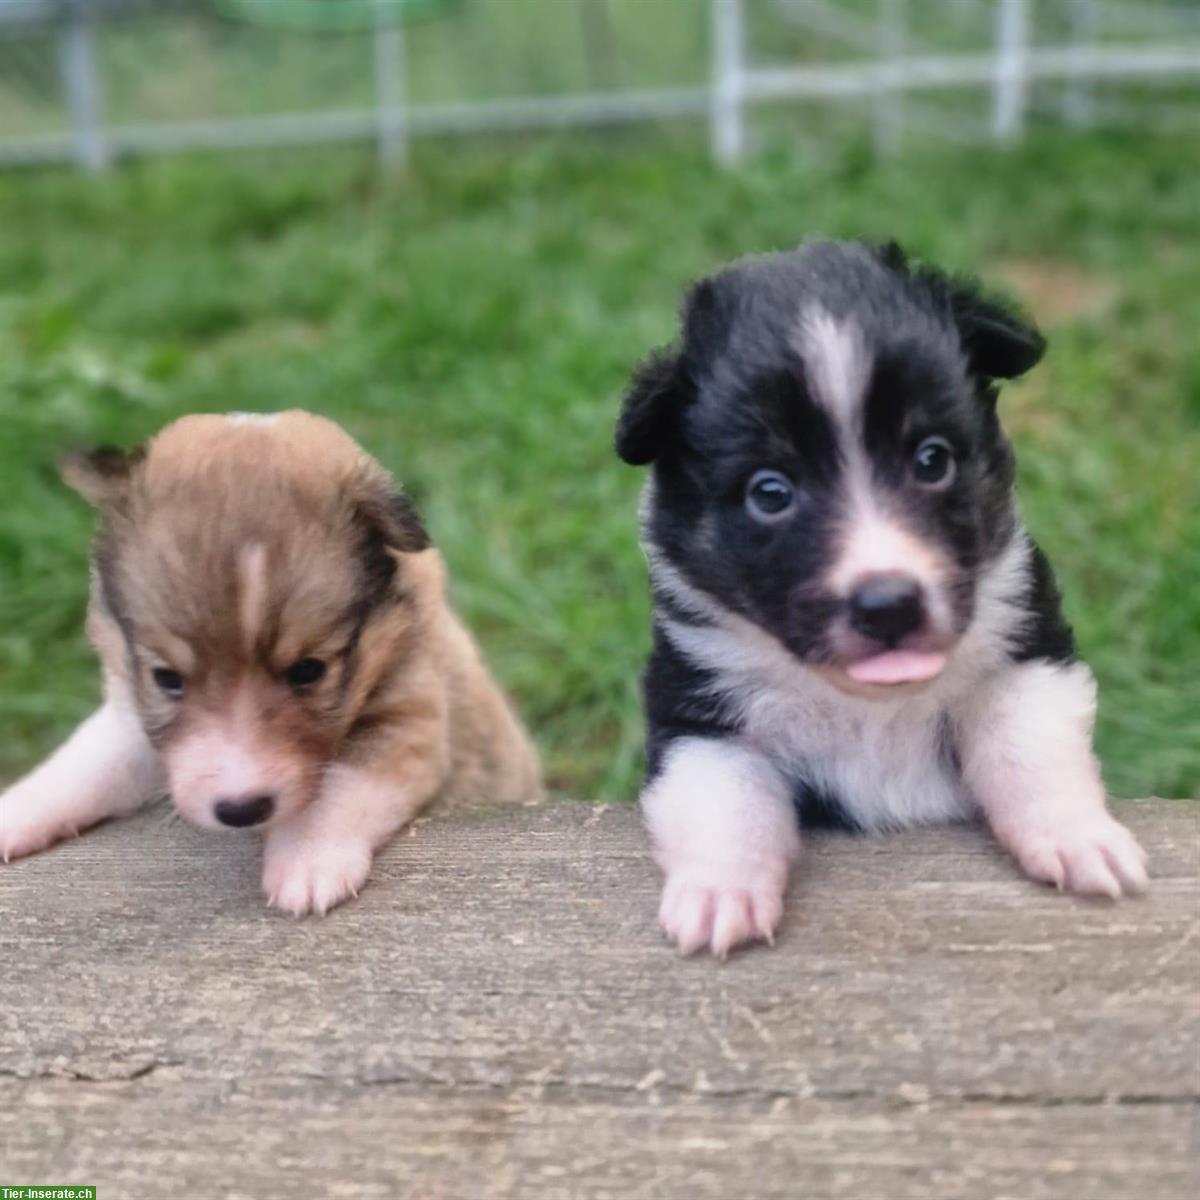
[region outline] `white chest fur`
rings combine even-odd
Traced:
[[[804,782],[837,799],[855,821],[869,830],[950,821],[966,815],[970,806],[953,760],[947,708],[956,690],[952,679],[935,689],[895,699],[869,700],[843,695],[754,627],[736,630],[667,621],[663,622],[669,637],[689,659],[714,671],[718,690],[740,720],[742,743],[767,757],[793,785]]]
[[[955,732],[961,728],[972,692],[1008,668],[1006,638],[1023,616],[1018,602],[1028,571],[1028,542],[1020,533],[980,578],[975,619],[941,676],[924,690],[877,700],[845,695],[803,664],[759,626],[727,610],[685,580],[652,549],[649,555],[654,582],[698,621],[659,618],[669,638],[690,661],[713,674],[713,686],[739,722],[743,744],[768,758],[792,784],[808,782],[835,799],[866,829],[886,829],[958,819],[970,814],[973,802],[961,780],[954,758]]]

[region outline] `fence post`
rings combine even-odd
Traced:
[[[712,0],[713,77],[711,84],[711,143],[714,159],[720,166],[732,166],[742,159],[745,152],[745,131],[743,106],[744,28],[741,0]]]
[[[375,0],[375,15],[373,39],[377,150],[380,165],[391,170],[403,167],[408,160],[408,125],[406,111],[405,34],[402,6],[394,2],[390,4],[385,0]]]
[[[1079,127],[1091,125],[1094,114],[1093,96],[1091,82],[1082,77],[1076,77],[1067,81],[1062,98],[1062,110],[1064,118],[1069,124]],[[1071,7],[1071,46],[1073,51],[1082,54],[1087,52],[1095,37],[1097,29],[1097,12],[1094,0],[1073,0]]]
[[[1019,137],[1023,130],[1028,87],[1028,71],[1029,13],[1028,0],[1000,0],[997,17],[992,125],[992,134],[996,141],[1011,141]]]
[[[70,113],[73,155],[78,166],[86,171],[97,172],[105,169],[109,161],[109,149],[104,135],[102,95],[96,66],[94,24],[89,0],[68,0],[59,39],[59,65],[68,108]]]
[[[900,148],[904,127],[904,93],[896,84],[900,82],[901,60],[906,50],[908,9],[907,0],[877,0],[878,52],[880,83],[875,111],[875,147],[877,155],[885,157],[895,154]]]

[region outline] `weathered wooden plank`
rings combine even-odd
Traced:
[[[102,1086],[43,1081],[0,1090],[9,1118],[19,1107],[21,1126],[5,1154],[8,1174],[99,1182],[101,1200],[154,1200],[166,1196],[255,1200],[294,1195],[379,1200],[408,1196],[425,1200],[627,1200],[652,1197],[673,1200],[833,1200],[1060,1200],[1067,1196],[1098,1200],[1190,1200],[1199,1181],[1188,1150],[1195,1114],[1182,1105],[1126,1106],[888,1105],[867,1098],[840,1102],[790,1097],[673,1095],[648,1088],[642,1093],[568,1095],[549,1089],[463,1091],[383,1085],[365,1088],[317,1080],[209,1082],[189,1090],[167,1071],[142,1080]],[[55,1147],[53,1158],[35,1147]]]
[[[654,928],[657,881],[634,811],[565,804],[498,814],[454,814],[421,824],[389,850],[359,901],[320,921],[294,922],[262,907],[253,842],[202,834],[155,814],[104,829],[41,857],[0,870],[0,957],[9,981],[0,1018],[0,1163],[4,1175],[111,1182],[110,1195],[197,1194],[271,1196],[273,1163],[281,1154],[322,1195],[344,1177],[351,1197],[395,1194],[397,1181],[421,1179],[420,1196],[788,1195],[875,1196],[1189,1196],[1200,1087],[1200,806],[1151,801],[1122,809],[1151,852],[1157,886],[1148,898],[1115,906],[1061,897],[1024,882],[978,830],[935,830],[880,840],[814,838],[791,894],[788,922],[775,950],[755,949],[724,964],[672,955]]]

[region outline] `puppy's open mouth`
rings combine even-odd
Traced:
[[[946,666],[947,653],[931,650],[893,649],[877,653],[848,664],[843,668],[847,677],[857,683],[876,685],[892,685],[923,682],[936,678]]]

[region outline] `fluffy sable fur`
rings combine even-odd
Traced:
[[[1039,361],[1044,345],[1035,328],[967,283],[909,263],[899,248],[820,242],[789,253],[742,261],[694,287],[685,304],[680,345],[654,355],[637,371],[620,417],[616,449],[629,464],[653,464],[643,501],[643,533],[654,598],[653,651],[644,681],[649,743],[643,810],[665,878],[660,922],[684,952],[772,937],[782,914],[787,875],[806,823],[878,830],[963,818],[979,811],[1028,875],[1070,890],[1116,897],[1145,887],[1144,855],[1128,832],[1110,817],[1091,741],[1096,689],[1088,668],[1077,660],[1049,565],[1024,531],[1013,499],[1013,453],[997,419],[997,380],[1019,376]]]
[[[64,478],[100,510],[100,530],[94,546],[88,632],[103,665],[105,702],[55,754],[0,797],[0,856],[9,861],[168,793],[182,816],[206,828],[255,826],[265,833],[263,886],[270,903],[296,915],[325,911],[359,891],[380,846],[436,797],[518,801],[539,793],[535,753],[469,635],[447,604],[443,563],[411,505],[380,466],[333,423],[299,411],[272,416],[192,416],[171,424],[140,453],[101,451],[65,463]]]

